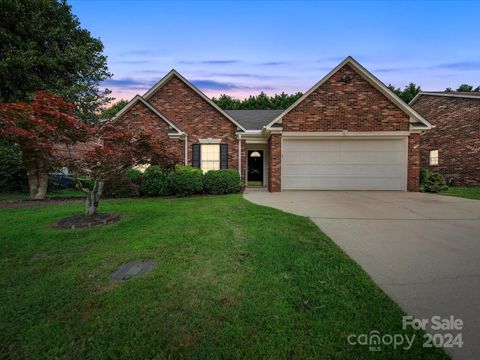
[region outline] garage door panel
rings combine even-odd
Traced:
[[[341,176],[343,177],[348,176],[352,178],[359,177],[366,177],[370,178],[383,177],[397,177],[402,176],[402,171],[397,165],[318,165],[314,165],[306,167],[303,165],[285,165],[286,174],[294,174],[293,177],[300,173],[303,176],[320,176],[324,175],[329,176]]]
[[[339,140],[302,140],[284,139],[282,153],[282,188],[287,189],[364,190],[401,190],[405,189],[406,169],[405,139],[351,140],[347,139]]]

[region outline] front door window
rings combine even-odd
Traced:
[[[263,186],[263,150],[249,150],[248,153],[248,179],[247,177],[248,186]]]

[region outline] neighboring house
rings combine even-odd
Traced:
[[[438,171],[447,178],[453,178],[453,184],[467,186],[480,186],[480,93],[470,92],[420,92],[409,104],[435,127],[421,135],[421,166],[431,171]]]
[[[212,169],[233,168],[238,169],[244,181],[260,181],[273,192],[289,189],[338,190],[389,190],[418,191],[419,184],[420,160],[419,151],[420,133],[431,128],[430,124],[420,115],[396,96],[382,83],[352,58],[348,57],[336,67],[288,109],[281,111],[264,110],[224,111],[176,71],[172,70],[161,80],[142,96],[137,95],[112,120],[128,128],[143,127],[154,130],[157,141],[164,141],[175,150],[177,159],[206,171]]]

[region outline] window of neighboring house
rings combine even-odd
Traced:
[[[200,167],[204,173],[210,170],[220,170],[220,144],[201,144],[200,148],[201,152],[200,159],[201,164]]]
[[[430,153],[429,160],[429,164],[432,165],[438,165],[438,159],[439,161],[438,154],[438,150],[431,150]]]

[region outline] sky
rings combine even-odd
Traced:
[[[352,56],[384,83],[404,88],[410,81],[419,84],[423,90],[443,90],[447,87],[457,88],[462,82],[480,86],[480,39],[478,25],[480,1],[222,1],[114,1],[68,0],[73,12],[80,20],[81,26],[89,30],[93,36],[102,40],[113,77],[102,84],[110,89],[117,100],[130,99],[137,94],[142,95],[173,67],[209,96],[218,96],[223,93],[239,98],[257,94],[261,91],[271,94],[283,92],[292,93],[299,91],[305,92],[347,56]]]

